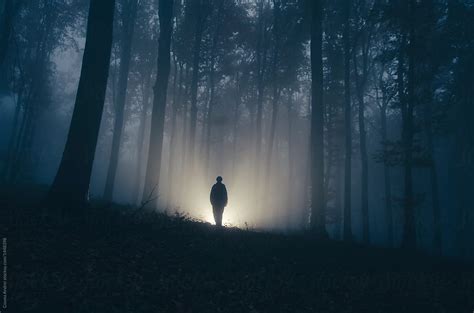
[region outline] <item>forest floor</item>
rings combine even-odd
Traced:
[[[36,206],[40,192],[29,193],[23,190],[21,194],[2,188],[0,194],[0,235],[7,238],[8,266],[8,312],[96,312],[100,313],[127,312],[296,312],[461,312],[470,313],[474,311],[474,266],[394,249],[373,248],[333,241],[320,241],[307,234],[288,235],[249,231],[232,228],[219,229],[207,223],[192,220],[182,216],[172,216],[120,206],[91,205],[82,217],[60,217]]]

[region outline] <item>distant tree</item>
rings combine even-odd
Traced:
[[[79,25],[80,18],[85,9],[84,2],[77,2],[60,5],[54,0],[41,0],[22,5],[20,1],[15,2],[17,12],[14,24],[15,32],[11,34],[12,47],[7,54],[7,65],[2,72],[8,79],[8,89],[16,96],[14,117],[7,150],[7,154],[2,173],[3,179],[9,183],[16,183],[21,180],[30,179],[35,160],[33,147],[38,128],[39,117],[51,106],[52,98],[52,84],[55,68],[52,57],[57,48],[64,48],[76,42],[68,36],[76,31],[72,26]]]
[[[73,206],[84,204],[88,199],[90,179],[105,96],[113,34],[114,0],[91,0],[90,4],[85,47],[80,79],[70,129],[60,165],[57,173],[48,195],[48,201],[52,204],[60,206],[64,205]]]
[[[424,149],[429,179],[431,199],[431,205],[433,217],[433,245],[437,254],[442,255],[442,241],[441,212],[438,170],[436,166],[435,139],[436,127],[434,122],[439,109],[439,105],[435,99],[435,79],[439,70],[441,59],[436,52],[436,47],[440,42],[438,33],[436,29],[437,19],[435,4],[433,0],[422,0],[419,4],[416,32],[415,34],[417,39],[416,59],[418,64],[416,74],[418,101],[421,105],[421,109]]]
[[[323,89],[323,66],[322,43],[322,34],[323,32],[322,13],[323,8],[321,0],[314,0],[311,6],[311,64],[311,89],[312,93],[311,106],[312,111],[311,116],[311,142],[310,146],[311,156],[311,226],[318,236],[327,237],[325,221],[325,208],[326,204],[324,196],[324,116]]]
[[[344,108],[345,132],[344,130],[345,142],[345,160],[344,197],[344,219],[343,236],[345,240],[352,240],[352,217],[351,219],[352,212],[351,208],[352,170],[352,114],[351,97],[350,74],[350,49],[351,45],[350,40],[350,20],[352,1],[347,0],[344,6],[344,14],[345,18],[344,23],[344,35],[343,33],[344,41],[344,97],[345,101]]]
[[[192,70],[192,80],[190,88],[191,103],[190,116],[189,141],[189,150],[188,157],[191,173],[194,173],[194,164],[196,140],[197,119],[198,109],[197,103],[198,99],[198,86],[200,75],[201,51],[202,37],[204,28],[205,14],[202,3],[202,0],[193,1],[194,6],[190,9],[194,11],[195,17],[195,27],[193,51]]]
[[[395,91],[393,87],[393,82],[387,80],[389,79],[384,79],[384,74],[387,74],[386,71],[391,69],[383,62],[381,62],[379,72],[376,76],[377,81],[376,98],[377,105],[380,113],[380,128],[382,151],[382,155],[384,183],[385,212],[386,218],[387,240],[389,246],[393,246],[394,240],[393,208],[392,191],[392,185],[390,163],[388,153],[389,155],[388,119],[389,106],[395,95]],[[386,75],[390,77],[392,75]]]
[[[1,68],[7,56],[7,52],[9,48],[14,25],[14,20],[25,0],[5,0],[3,6],[4,7],[0,7],[0,22],[2,26],[0,32],[0,68]]]
[[[153,194],[154,191],[159,192],[159,184],[161,165],[165,115],[168,83],[170,71],[170,55],[171,39],[173,27],[172,23],[173,13],[173,0],[159,0],[159,14],[160,32],[158,52],[156,82],[154,87],[153,110],[152,108],[151,128],[150,141],[144,190],[143,197],[143,201],[149,201],[148,197]]]
[[[116,101],[114,104],[115,111],[112,140],[112,146],[110,154],[110,158],[108,167],[104,193],[104,199],[108,201],[112,201],[116,175],[120,152],[120,147],[125,118],[124,114],[127,92],[128,80],[131,58],[132,43],[136,17],[137,13],[138,0],[126,0],[122,2],[120,14],[121,25],[120,40],[120,63]]]
[[[260,176],[262,140],[263,133],[262,129],[263,125],[263,109],[265,86],[266,88],[265,76],[267,72],[267,58],[269,47],[267,13],[267,0],[260,0],[257,4],[258,8],[257,11],[258,17],[256,29],[257,34],[257,38],[255,51],[256,57],[256,91],[257,89],[256,118],[255,124],[256,130],[255,139],[256,151],[255,149],[256,156],[255,163],[256,161],[255,181],[257,190],[256,194],[257,198],[257,203],[260,196]]]
[[[447,67],[449,73],[446,77],[451,77],[448,87],[449,111],[454,120],[450,124],[455,146],[452,152],[456,163],[455,172],[456,190],[455,195],[458,218],[457,223],[457,236],[462,256],[474,256],[474,251],[472,239],[474,235],[474,199],[472,195],[472,182],[474,178],[474,125],[473,121],[474,111],[474,88],[473,84],[474,62],[474,32],[470,31],[474,14],[474,9],[470,1],[458,0],[447,0],[447,15],[446,22],[443,32],[442,42],[446,44],[445,55],[443,65]],[[441,53],[443,50],[437,48],[436,53]]]
[[[132,47],[132,60],[129,77],[131,87],[130,91],[135,93],[136,105],[131,104],[131,110],[136,106],[138,121],[138,127],[135,139],[135,167],[132,192],[132,203],[141,203],[141,193],[144,181],[144,175],[146,168],[146,152],[148,147],[147,138],[147,134],[150,117],[149,113],[151,106],[152,90],[156,69],[158,37],[159,30],[158,23],[158,6],[156,6],[154,0],[140,0],[137,12]],[[135,85],[135,90],[132,89]]]
[[[0,9],[0,20],[2,23],[2,28],[0,31],[0,66],[2,66],[5,59],[8,46],[10,38],[10,34],[12,29],[12,22],[14,7],[14,0],[6,0],[3,5]]]
[[[353,58],[355,89],[358,102],[358,112],[359,140],[361,164],[361,201],[362,221],[363,239],[364,243],[368,244],[370,240],[369,217],[369,162],[367,142],[366,107],[365,93],[369,82],[369,72],[371,65],[371,53],[373,38],[374,27],[373,14],[376,2],[371,2],[361,1],[358,5],[358,11],[356,15],[358,16],[358,23],[357,38],[354,42],[354,46],[352,54]]]

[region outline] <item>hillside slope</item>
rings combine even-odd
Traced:
[[[8,201],[4,197],[3,207],[9,215],[1,221],[2,233],[7,233],[8,247],[8,312],[265,312],[472,312],[474,308],[474,272],[472,266],[433,259],[426,256],[394,250],[370,248],[330,241],[318,241],[307,234],[289,235],[261,233],[236,229],[217,229],[209,224],[190,220],[180,216],[170,216],[120,207],[92,207],[85,210],[85,216],[59,219],[41,213],[41,209]]]

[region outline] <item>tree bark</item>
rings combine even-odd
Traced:
[[[159,196],[159,183],[162,155],[162,151],[164,131],[164,124],[166,108],[167,90],[170,71],[170,54],[171,38],[173,26],[172,24],[173,10],[173,0],[159,0],[159,16],[160,30],[157,65],[157,75],[154,90],[153,108],[152,110],[150,139],[144,192],[143,197],[143,201],[149,201],[149,197]]]
[[[86,42],[78,90],[70,128],[66,144],[57,174],[49,192],[48,199],[50,203],[58,206],[65,205],[83,205],[88,199],[89,185],[104,101],[109,67],[113,30],[114,0],[91,0],[87,27]]]

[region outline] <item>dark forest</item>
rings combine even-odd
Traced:
[[[474,304],[474,1],[468,0],[4,0],[0,1],[0,228],[9,253],[8,306],[5,312],[40,312],[57,305],[59,312],[274,312],[473,312]],[[225,200],[218,206],[213,186],[221,186],[224,182]],[[215,212],[223,213],[221,227]]]

